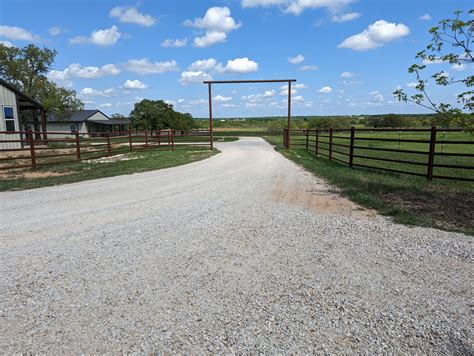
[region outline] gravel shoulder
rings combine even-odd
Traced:
[[[398,225],[341,197],[327,184],[286,159],[261,138],[243,138],[236,142],[215,144],[222,153],[202,161],[163,170],[24,191],[0,193],[0,350],[4,353],[22,352],[43,353],[140,352],[365,352],[473,353],[472,303],[473,299],[473,238],[462,234]]]

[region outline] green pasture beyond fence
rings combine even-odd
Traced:
[[[463,130],[453,129],[438,129],[434,127],[426,129],[378,129],[354,128],[347,129],[335,129],[321,130],[315,129],[291,130],[290,143],[292,148],[301,148],[314,152],[316,156],[321,156],[349,166],[375,169],[391,172],[425,177],[429,180],[436,179],[447,179],[474,182],[474,134]],[[284,143],[286,147],[287,132],[285,128],[283,135]]]
[[[0,171],[25,168],[35,169],[39,167],[101,158],[143,149],[168,149],[172,150],[190,146],[209,149],[213,148],[211,131],[207,130],[161,130],[157,131],[138,131],[81,133],[61,132],[36,132],[24,131],[12,132],[0,131]]]

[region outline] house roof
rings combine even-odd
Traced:
[[[85,121],[92,116],[98,112],[102,114],[109,119],[111,119],[109,117],[99,110],[95,109],[96,110],[82,110],[76,111],[70,114],[69,116],[65,117],[57,118],[53,115],[48,115],[48,122],[81,122]],[[99,121],[101,120],[96,120]]]
[[[32,109],[44,109],[43,105],[34,99],[20,91],[20,90],[11,84],[7,82],[2,79],[0,79],[0,85],[1,85],[7,88],[15,93],[17,97],[18,101],[19,108]]]
[[[91,122],[99,124],[110,125],[126,125],[130,124],[130,123],[129,119],[112,119],[108,120],[88,120],[88,122]]]

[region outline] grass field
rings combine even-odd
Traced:
[[[431,227],[474,234],[474,184],[468,182],[441,180],[427,181],[426,178],[401,174],[390,173],[369,169],[357,168],[351,169],[346,165],[320,157],[316,157],[314,153],[294,146],[289,150],[283,149],[281,136],[267,136],[265,140],[275,145],[277,150],[284,155],[335,186],[345,195],[357,203],[367,208],[374,209],[385,215],[391,216],[397,222],[412,225]],[[446,146],[443,150],[454,150],[457,148]],[[409,146],[415,149],[424,149],[423,147]],[[472,174],[472,169],[467,174]]]
[[[211,151],[207,148],[195,147],[186,146],[175,150],[143,150],[123,153],[115,156],[98,159],[79,162],[67,163],[49,166],[43,166],[34,171],[28,170],[16,170],[2,173],[0,177],[0,191],[29,189],[62,184],[71,183],[87,180],[142,172],[171,167],[189,163],[207,158],[217,153],[218,150]]]

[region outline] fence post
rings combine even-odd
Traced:
[[[309,134],[309,129],[306,129],[306,150],[308,150],[308,146]]]
[[[174,130],[170,129],[170,135],[172,150],[174,150]]]
[[[316,141],[315,152],[317,158],[319,155],[319,129],[316,129]]]
[[[129,144],[129,148],[131,152],[132,150],[132,137],[130,129],[128,132]]]
[[[145,132],[145,147],[148,148],[148,133],[146,129]]]
[[[111,153],[111,147],[110,136],[110,132],[108,132],[107,135],[107,147],[108,153]]]
[[[161,129],[159,129],[157,135],[158,133],[158,145],[161,146]]]
[[[329,160],[332,160],[332,148],[333,134],[333,130],[331,127],[329,130],[330,137],[329,138]]]
[[[430,139],[429,156],[428,160],[427,177],[428,181],[432,181],[435,151],[436,139],[437,128],[434,126],[432,126],[431,131]]]
[[[355,131],[355,127],[351,127],[350,144],[349,162],[349,165],[352,169],[353,165],[354,151]]]
[[[35,146],[33,132],[31,131],[29,131],[29,139],[30,151],[32,166],[33,169],[36,169],[36,161],[35,150]]]
[[[289,129],[285,128],[283,130],[283,144],[284,148],[288,148],[288,135],[287,130]]]
[[[76,147],[77,158],[80,162],[81,161],[81,157],[80,142],[79,133],[77,132],[75,133]]]

